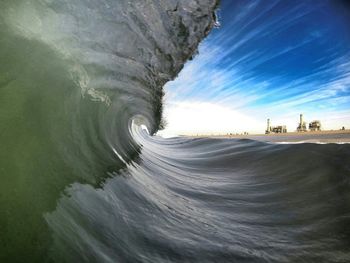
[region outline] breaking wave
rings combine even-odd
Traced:
[[[176,76],[183,66],[196,52],[199,42],[208,34],[215,23],[216,0],[178,0],[90,1],[42,0],[36,1],[2,0],[0,12],[0,181],[0,262],[9,262],[269,262],[312,261],[345,262],[350,260],[350,216],[349,165],[350,149],[348,145],[318,144],[280,145],[247,140],[203,139],[176,138],[164,139],[152,135],[161,127],[163,85]]]

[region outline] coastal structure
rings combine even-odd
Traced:
[[[321,122],[319,120],[315,120],[309,123],[309,130],[312,131],[321,131]]]
[[[287,133],[287,129],[285,125],[282,125],[278,126],[272,127],[272,132],[275,133]]]
[[[309,123],[305,122],[303,116],[304,118],[303,114],[300,114],[300,116],[299,123],[297,127],[296,132],[300,133],[302,132],[306,132],[311,131],[309,132],[314,132],[319,131],[317,132],[323,131],[322,129],[322,125],[320,120],[314,120]],[[286,125],[271,126],[271,120],[267,118],[267,124],[265,132],[265,134],[287,133],[287,129]],[[342,131],[346,131],[345,127],[343,125],[340,130]]]
[[[270,119],[267,119],[267,128],[265,132],[265,134],[267,134],[271,133],[271,129],[269,128],[271,128],[270,123]]]
[[[273,126],[271,126],[270,119],[267,119],[267,128],[265,132],[265,134],[276,133],[287,133],[287,129],[285,125]]]
[[[318,120],[314,120],[308,124],[308,127],[309,131],[321,131],[321,122]],[[299,123],[297,127],[297,132],[307,132],[307,125],[303,118],[303,114],[300,114],[300,119]]]
[[[297,129],[298,132],[306,132],[307,130],[306,122],[303,120],[303,114],[300,114],[300,121],[298,126]]]

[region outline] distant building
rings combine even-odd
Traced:
[[[272,132],[275,133],[287,133],[287,129],[285,125],[281,126],[278,126],[272,127]]]
[[[306,123],[303,119],[303,114],[300,114],[300,121],[298,126],[297,129],[298,132],[306,132],[307,130]]]
[[[276,133],[287,133],[287,129],[285,125],[275,126],[271,126],[270,123],[270,119],[267,119],[267,128],[265,132],[265,134]]]
[[[321,131],[321,122],[319,120],[315,120],[309,123],[309,130],[312,131]]]
[[[267,128],[265,132],[265,134],[267,134],[271,133],[270,120],[271,119],[267,119]]]

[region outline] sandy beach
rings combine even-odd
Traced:
[[[268,142],[285,143],[331,143],[350,143],[350,130],[348,129],[346,130],[331,130],[327,131],[307,132],[293,132],[273,134],[259,134],[237,135],[203,135],[189,136],[195,138],[201,137],[220,138],[246,139],[248,139]]]

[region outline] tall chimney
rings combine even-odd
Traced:
[[[303,123],[303,114],[300,114],[300,126],[302,129]]]
[[[270,119],[267,119],[267,130],[265,131],[269,132],[270,130]]]

